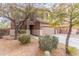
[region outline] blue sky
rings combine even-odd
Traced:
[[[5,23],[11,22],[7,19],[2,17],[0,17],[0,23],[3,22],[7,22]]]
[[[44,7],[48,8],[53,7],[51,6],[55,3],[36,3],[35,6],[38,7]]]
[[[48,8],[53,7],[51,6],[55,3],[36,3],[33,5],[39,8],[44,7]],[[7,22],[8,19],[1,17],[0,18],[0,23],[4,18]],[[26,4],[27,4],[27,3],[26,2]]]

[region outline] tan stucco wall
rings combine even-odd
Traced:
[[[53,35],[54,33],[54,29],[49,27],[49,25],[45,24],[40,24],[41,28],[40,26],[40,35],[44,36],[45,35]]]

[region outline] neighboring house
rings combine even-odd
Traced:
[[[68,25],[63,25],[56,28],[51,27],[48,22],[38,20],[32,21],[26,20],[28,21],[24,22],[25,24],[20,28],[22,29],[26,29],[26,33],[29,34],[35,35],[38,36],[50,35],[57,34],[67,34],[68,32]],[[14,27],[15,27],[13,23],[11,21],[11,27],[12,28],[8,29],[8,33],[10,30],[10,35],[15,35],[15,34],[14,30],[15,32]],[[72,30],[72,34],[79,34],[79,29],[73,28]],[[7,30],[6,29],[6,31],[7,31]]]
[[[64,24],[55,28],[51,27],[48,22],[38,19],[36,20],[29,20],[29,19],[25,21],[23,27],[22,25],[21,29],[25,29],[27,34],[30,34],[38,36],[48,35],[59,34],[67,34],[68,32],[68,25],[69,27],[68,23],[64,23]],[[9,31],[10,31],[10,35],[15,35],[15,31],[14,33],[15,29],[14,31],[15,25],[12,21],[10,24],[11,24],[11,27]],[[73,28],[72,30],[72,34],[79,34],[79,28]]]
[[[27,35],[28,34],[30,34],[38,36],[47,35],[52,35],[54,33],[53,28],[50,28],[48,22],[41,21],[37,20],[32,20],[34,21],[27,20],[25,23],[24,21],[25,25],[25,26],[23,24],[22,28],[24,26],[24,30],[26,28]],[[11,24],[11,28],[13,31],[14,27],[14,24],[12,22]]]
[[[51,27],[48,22],[40,20],[28,20],[24,23],[26,24],[21,27],[25,26],[23,27],[26,27],[23,29],[27,28],[26,29],[27,34],[31,34],[37,36],[51,35],[56,34],[67,34],[68,32],[68,24],[64,24],[56,28]],[[72,34],[78,34],[79,32],[79,30],[75,28],[72,29]],[[12,26],[13,28],[13,25]]]
[[[57,34],[67,34],[68,32],[68,24],[65,24],[65,23],[62,25],[55,28],[51,27],[48,22],[41,20],[37,19],[39,20],[29,20],[25,21],[23,27],[22,25],[21,29],[26,29],[26,33],[29,34],[35,35],[38,36],[50,35]],[[11,28],[8,28],[8,33],[9,31],[10,35],[15,35],[15,34],[14,30],[15,32],[14,27],[15,29],[15,25],[12,21],[9,25],[11,24]],[[73,28],[72,30],[72,34],[79,34],[79,29],[77,28]]]

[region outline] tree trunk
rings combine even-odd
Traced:
[[[15,38],[14,38],[16,41],[17,37],[17,28],[15,26]]]
[[[15,38],[14,38],[16,41],[18,34],[18,26],[19,25],[15,24]]]
[[[16,41],[18,34],[18,29],[20,29],[24,24],[23,25],[24,21],[16,21],[15,24],[15,38],[14,38]]]
[[[56,34],[56,28],[54,28],[54,34]]]
[[[66,54],[69,54],[68,45],[69,47],[69,40],[72,30],[72,19],[70,19],[70,20],[69,24],[70,22],[68,33],[67,35],[65,48],[66,50]]]

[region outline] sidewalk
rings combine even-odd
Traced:
[[[75,47],[79,49],[79,35],[71,35],[71,37],[69,39],[69,45]],[[59,42],[65,44],[66,42],[66,36],[68,35],[64,34],[58,34],[54,36],[57,36],[59,38]]]
[[[79,34],[74,35],[76,34],[71,34],[70,38],[71,36],[71,38],[75,38],[79,39]],[[60,35],[66,37],[67,37],[67,34],[54,34],[56,35]]]

